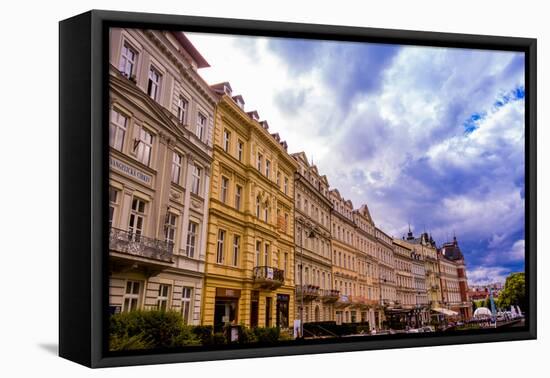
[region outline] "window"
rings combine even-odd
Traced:
[[[166,242],[170,244],[174,244],[176,233],[177,216],[174,214],[169,212],[167,215],[166,219],[166,223],[164,227],[165,229],[165,238]]]
[[[284,263],[283,268],[286,275],[286,272],[288,272],[288,253],[284,253]]]
[[[162,311],[166,311],[168,307],[169,295],[170,289],[170,285],[164,284],[160,284],[159,287],[157,301],[157,309]]]
[[[263,158],[262,154],[258,154],[257,161],[257,170],[261,172],[262,168],[262,158]]]
[[[266,202],[264,206],[264,221],[267,222],[268,222],[269,218],[269,211],[268,202]]]
[[[177,117],[180,123],[185,124],[188,106],[188,101],[182,96],[181,95],[178,99],[177,108]]]
[[[207,118],[203,114],[199,112],[198,114],[197,121],[196,136],[201,140],[203,140],[204,134],[205,129],[206,125]]]
[[[193,166],[192,177],[192,183],[191,192],[198,195],[199,193],[200,187],[201,173],[201,169],[199,166],[195,165]]]
[[[153,137],[149,131],[142,127],[139,132],[139,139],[137,142],[137,147],[136,156],[137,160],[144,164],[148,166],[150,164],[150,160],[152,148]]]
[[[265,266],[269,266],[269,244],[265,244],[264,247],[264,254],[263,263]]]
[[[229,179],[223,176],[221,178],[221,183],[220,200],[224,203],[226,203],[227,199],[228,187],[229,183]]]
[[[221,265],[224,261],[224,251],[225,231],[223,230],[219,230],[218,234],[217,249],[216,262]]]
[[[236,185],[235,192],[235,208],[238,210],[240,210],[241,204],[242,191],[242,187],[240,185]]]
[[[288,177],[285,177],[284,180],[284,193],[288,195],[288,186],[289,182]]]
[[[151,66],[149,70],[149,77],[148,82],[147,93],[153,100],[158,101],[160,92],[160,87],[161,75],[158,71],[158,70]]]
[[[192,221],[189,221],[188,228],[186,244],[186,256],[192,258],[194,257],[194,255],[196,244],[197,236],[198,224]]]
[[[126,281],[126,287],[124,296],[122,312],[128,312],[133,311],[138,309],[139,305],[140,289],[140,282],[136,281]]]
[[[269,159],[268,161],[266,158],[265,176],[266,174],[267,178],[270,178],[270,168],[271,164]]]
[[[287,214],[286,212],[284,215],[284,229],[285,233],[288,233],[289,215],[288,212]]]
[[[242,161],[243,152],[244,144],[241,140],[238,140],[237,147],[237,159],[240,161]]]
[[[109,140],[110,146],[120,151],[122,151],[126,130],[127,128],[128,118],[112,108],[111,113],[111,119],[109,131]]]
[[[139,241],[141,235],[143,231],[144,222],[145,218],[145,202],[142,200],[137,198],[133,198],[132,203],[131,211],[128,230],[130,238],[135,241]]]
[[[118,195],[119,191],[111,187],[109,189],[109,227],[112,227],[112,225],[114,218],[115,208],[117,207],[118,203]]]
[[[257,197],[256,200],[256,217],[259,218],[260,218],[260,210],[261,206],[260,204],[261,200],[260,202],[260,197]]]
[[[260,261],[260,257],[261,243],[260,241],[256,241],[255,258],[255,266],[259,266]]]
[[[232,265],[234,266],[238,266],[239,257],[240,245],[240,236],[236,235],[234,235],[233,246]]]
[[[226,130],[224,130],[223,135],[223,147],[225,152],[229,152],[230,136],[230,132]]]
[[[182,156],[175,152],[174,151],[173,155],[171,171],[171,181],[176,184],[179,184],[180,180],[182,165]]]
[[[124,43],[121,53],[119,69],[122,74],[128,78],[131,78],[134,73],[137,60],[137,54],[136,50],[129,46],[128,43]]]
[[[182,290],[182,309],[181,307],[183,321],[185,325],[189,324],[189,321],[191,317],[191,308],[192,288],[190,287],[183,287]]]

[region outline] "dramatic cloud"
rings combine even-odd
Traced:
[[[248,110],[256,109],[288,143],[290,152],[305,151],[335,188],[357,207],[366,202],[377,225],[396,237],[402,237],[410,222],[416,234],[428,230],[440,244],[455,233],[466,257],[471,280],[478,281],[503,278],[507,273],[524,269],[524,191],[524,127],[524,66],[524,54],[510,52],[302,40],[235,37],[190,34],[190,38],[213,67],[202,72],[208,82],[230,81],[236,92],[244,96]]]

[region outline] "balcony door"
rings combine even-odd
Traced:
[[[143,232],[143,228],[145,221],[145,201],[137,198],[134,198],[132,202],[132,208],[130,216],[128,230],[130,238],[135,241],[140,241],[140,238]]]

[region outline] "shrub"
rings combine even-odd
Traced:
[[[274,343],[278,341],[280,333],[280,329],[276,327],[257,327],[253,329],[253,331],[257,340],[257,342],[262,343]]]
[[[198,337],[192,332],[191,327],[183,325],[182,315],[174,311],[160,311],[154,310],[146,311],[134,311],[126,313],[113,314],[110,319],[110,339],[113,340],[113,347],[121,348],[130,346],[134,349],[163,348],[188,345],[197,345],[200,341]]]
[[[146,340],[143,333],[132,336],[128,336],[127,334],[121,335],[111,335],[109,342],[109,349],[112,351],[135,350],[142,349],[149,349],[153,347],[153,344],[151,340]]]
[[[213,326],[206,326],[202,325],[204,326],[197,326],[193,327],[193,333],[199,338],[200,342],[204,344],[206,340],[210,340],[212,338],[213,330]]]
[[[221,345],[226,344],[226,336],[221,332],[216,332],[204,339],[202,341],[204,345]]]
[[[239,343],[242,344],[249,344],[258,342],[258,340],[255,333],[253,329],[242,326],[240,329],[239,339]]]

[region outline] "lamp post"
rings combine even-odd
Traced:
[[[380,308],[379,317],[379,326],[381,326],[382,321],[382,317],[381,315],[383,307],[382,290],[382,282],[386,283],[386,279],[385,276],[380,276],[379,274],[379,284],[380,282],[379,293]]]
[[[303,234],[301,229],[300,231],[300,289],[301,293],[300,304],[300,338],[303,338],[303,321],[304,301],[303,267]],[[310,239],[316,237],[313,228],[308,224],[302,221],[303,222],[299,222],[304,229],[309,228],[309,232],[307,236]]]

